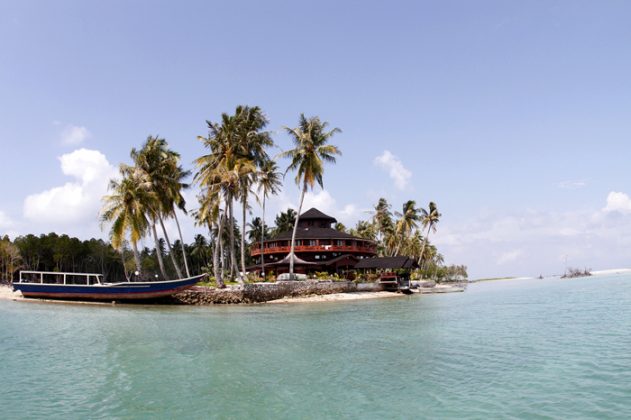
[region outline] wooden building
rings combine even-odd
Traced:
[[[324,271],[331,273],[341,273],[346,270],[351,269],[362,259],[376,256],[376,244],[372,241],[354,236],[332,228],[332,224],[337,223],[336,219],[321,212],[315,208],[311,208],[300,216],[296,233],[294,267],[294,272],[306,274],[311,272]],[[278,274],[288,272],[289,268],[289,256],[291,244],[292,230],[280,233],[265,241],[262,253],[260,244],[252,244],[250,250],[252,256],[256,262],[255,266],[250,267],[251,271],[260,271],[261,257],[265,259],[266,271]]]

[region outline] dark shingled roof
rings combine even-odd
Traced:
[[[305,228],[298,227],[296,234],[296,239],[352,239],[365,241],[369,240],[356,237],[344,232],[329,228],[311,227]],[[285,231],[266,241],[266,242],[276,240],[291,240],[292,235],[292,231]]]
[[[329,221],[332,223],[336,223],[337,221],[336,219],[323,213],[315,208],[312,208],[300,215],[299,219],[302,220],[324,220]]]
[[[414,260],[408,257],[404,256],[399,256],[395,257],[380,257],[368,258],[362,259],[356,264],[355,269],[406,269],[413,268],[416,264]]]

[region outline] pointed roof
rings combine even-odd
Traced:
[[[298,257],[294,254],[289,254],[281,260],[278,261],[273,263],[269,263],[266,265],[280,265],[289,264],[290,262],[290,256],[293,256],[293,260],[294,264],[303,265],[313,265],[317,263],[306,261]]]
[[[329,221],[332,223],[336,223],[337,221],[336,219],[323,213],[317,209],[316,208],[312,208],[300,215],[299,219],[302,220],[324,220]]]

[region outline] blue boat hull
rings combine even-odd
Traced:
[[[58,299],[106,300],[142,300],[153,299],[172,295],[191,287],[202,279],[206,275],[201,275],[185,279],[169,281],[147,282],[130,282],[96,285],[71,285],[27,283],[13,283],[13,289],[22,293],[24,297]]]

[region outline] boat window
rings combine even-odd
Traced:
[[[67,275],[66,278],[66,284],[73,285],[84,285],[88,284],[87,279],[88,276],[82,275]]]
[[[51,273],[47,273],[43,274],[43,283],[48,284],[63,284],[64,282],[63,274]]]
[[[22,272],[21,275],[21,282],[30,283],[40,283],[41,281],[40,274],[36,273]]]

